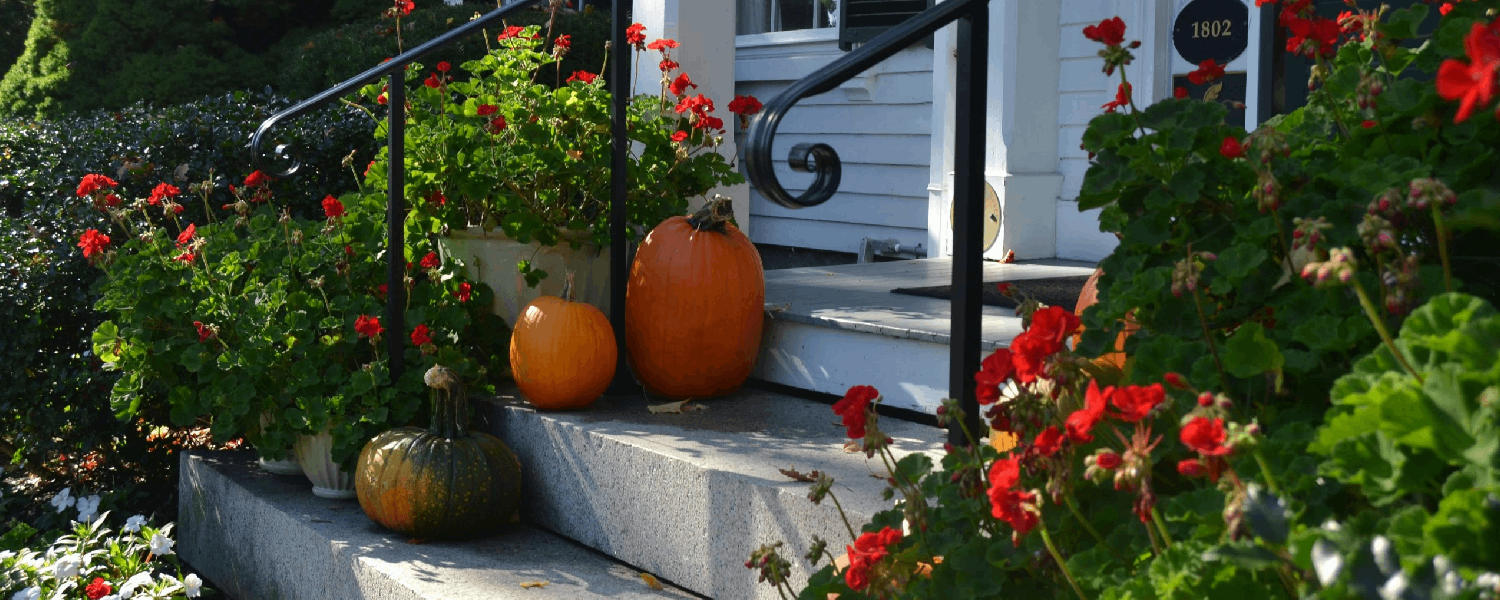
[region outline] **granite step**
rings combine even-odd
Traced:
[[[415,542],[369,521],[356,501],[325,500],[312,495],[306,477],[273,475],[256,467],[254,452],[223,452],[188,452],[182,454],[177,554],[229,598],[242,600],[501,600],[513,598],[624,599],[695,598],[701,597],[670,584],[660,591],[650,589],[640,576],[642,571],[533,526],[516,525],[493,537],[467,542]],[[547,582],[545,587],[527,588],[522,583]]]

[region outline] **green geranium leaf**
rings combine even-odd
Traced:
[[[119,360],[120,356],[118,349],[118,345],[121,341],[118,336],[118,327],[111,321],[105,321],[96,328],[92,336],[93,350],[96,356],[106,363],[113,363]]]
[[[1206,562],[1219,561],[1229,562],[1251,570],[1255,570],[1276,565],[1281,561],[1276,554],[1262,547],[1249,542],[1235,542],[1217,545],[1203,553],[1202,560]]]
[[[1234,280],[1241,280],[1259,268],[1269,256],[1265,250],[1255,245],[1248,243],[1237,244],[1218,254],[1218,260],[1213,262],[1215,270]]]
[[[1276,343],[1266,338],[1264,328],[1258,323],[1251,322],[1240,326],[1226,343],[1224,356],[1225,368],[1236,377],[1247,378],[1269,372],[1275,372],[1279,380],[1284,359]]]

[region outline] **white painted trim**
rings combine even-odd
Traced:
[[[810,29],[742,35],[736,35],[735,40],[735,49],[740,49],[800,43],[835,41],[839,38],[837,28],[819,28],[817,29]]]

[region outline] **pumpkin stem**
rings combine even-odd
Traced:
[[[733,219],[733,213],[731,199],[716,193],[713,198],[701,209],[688,218],[688,223],[697,231],[713,231],[721,233],[726,233],[725,225]]]
[[[573,302],[574,300],[573,294],[575,278],[575,271],[571,269],[566,271],[565,276],[564,286],[561,293],[561,298],[568,302]]]
[[[435,435],[450,439],[467,436],[468,432],[468,407],[466,399],[466,389],[461,380],[454,371],[440,365],[435,365],[424,375],[424,382],[433,389],[432,422],[429,431]]]

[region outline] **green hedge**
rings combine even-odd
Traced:
[[[307,97],[339,83],[397,54],[396,37],[392,20],[368,17],[359,22],[329,30],[294,32],[278,43],[270,58],[276,71],[275,84],[279,92],[292,97]],[[604,45],[608,38],[611,19],[607,11],[559,14],[552,36],[571,34],[572,48],[561,64],[563,80],[575,70],[598,72],[604,63]],[[429,7],[421,6],[409,16],[402,19],[402,46],[408,50],[467,22],[475,13],[491,10],[492,6],[471,4],[448,6],[434,4]],[[423,59],[423,64],[431,66],[442,60],[458,64],[482,56],[503,27],[491,27],[487,37],[475,33]],[[545,25],[548,13],[537,10],[525,10],[509,21],[512,26]],[[551,79],[544,78],[540,83],[555,85]]]
[[[121,500],[141,514],[174,510],[175,457],[147,437],[151,425],[166,423],[165,415],[143,415],[143,420],[127,423],[116,420],[110,409],[109,394],[115,378],[92,354],[90,334],[101,319],[92,309],[96,299],[92,284],[101,272],[84,261],[75,243],[85,228],[101,228],[106,217],[74,194],[84,173],[102,173],[118,180],[123,199],[144,198],[156,184],[167,180],[183,189],[215,172],[211,204],[215,210],[228,198],[227,185],[240,185],[251,168],[245,146],[255,127],[268,115],[291,104],[287,99],[241,92],[163,108],[139,104],[117,111],[103,111],[55,121],[0,120],[0,198],[7,209],[0,216],[0,333],[0,368],[5,384],[0,386],[0,451],[16,458],[24,470],[48,475],[38,493],[44,496],[65,486],[118,492]],[[277,132],[297,141],[306,165],[298,177],[272,183],[277,197],[297,200],[295,210],[306,216],[320,215],[319,199],[356,188],[354,175],[340,163],[354,150],[354,164],[366,164],[372,155],[374,121],[356,109],[334,106],[285,125]],[[184,197],[185,217],[201,222],[204,202]],[[103,456],[101,465],[89,470],[79,460],[94,450]],[[187,165],[185,181],[174,177],[179,165]],[[139,166],[123,170],[126,160]]]

